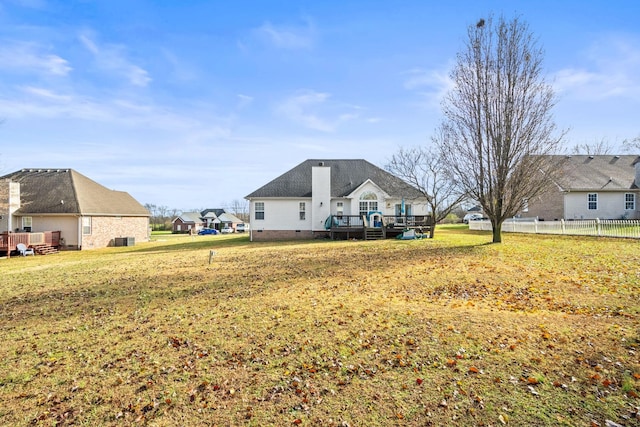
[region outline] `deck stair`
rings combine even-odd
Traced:
[[[40,255],[46,255],[51,254],[58,253],[58,249],[54,247],[47,244],[39,244],[37,245],[33,245],[33,248],[36,253]]]
[[[385,239],[385,234],[383,229],[381,228],[366,228],[365,231],[365,240],[380,240]]]

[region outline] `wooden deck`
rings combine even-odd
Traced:
[[[10,257],[12,252],[17,251],[17,244],[22,243],[28,247],[34,249],[35,253],[45,255],[43,254],[57,253],[60,246],[60,231],[47,231],[45,232],[29,232],[31,233],[8,232],[0,233],[0,252],[6,253],[7,257]]]
[[[357,215],[332,215],[327,221],[327,228],[330,232],[331,239],[352,239],[375,240],[379,239],[394,238],[408,229],[414,229],[420,233],[429,233],[431,225],[431,216],[402,216],[384,215],[381,222],[371,224],[365,217]]]

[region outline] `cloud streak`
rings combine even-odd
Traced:
[[[147,71],[140,67],[130,62],[126,57],[126,49],[122,46],[110,44],[104,45],[98,45],[88,33],[79,34],[79,39],[82,45],[94,56],[97,66],[103,70],[112,73],[117,76],[123,77],[132,85],[140,87],[146,87],[152,80]]]
[[[301,90],[281,102],[276,108],[277,114],[310,129],[325,132],[334,132],[338,126],[348,121],[354,120],[359,116],[355,111],[358,107],[349,107],[330,102],[331,95],[327,93],[318,92],[311,90]],[[336,111],[337,110],[344,110],[346,107],[349,111],[348,112]]]
[[[309,49],[314,46],[317,35],[315,28],[308,20],[305,26],[277,26],[267,21],[254,31],[257,37],[265,43],[279,49],[295,50],[302,49]]]
[[[68,61],[57,55],[45,52],[43,52],[44,48],[34,43],[20,42],[18,43],[8,43],[0,48],[0,68],[9,70],[14,69],[23,72],[27,72],[57,76],[66,76],[73,70]]]
[[[580,99],[593,100],[602,100],[610,98],[622,98],[637,99],[640,95],[640,40],[633,40],[623,36],[609,35],[593,43],[587,50],[583,58],[584,66],[580,67],[565,67],[552,75],[554,88],[560,93],[573,95]]]

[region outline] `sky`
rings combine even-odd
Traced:
[[[441,119],[442,96],[451,88],[449,74],[464,44],[468,26],[489,15],[524,19],[544,50],[544,79],[554,87],[558,102],[552,113],[558,128],[566,131],[565,146],[605,142],[613,147],[640,134],[640,3],[635,0],[599,1],[510,1],[486,0],[428,1],[326,0],[320,1],[94,0],[0,0],[0,175],[26,168],[71,168],[109,188],[128,192],[141,203],[182,210],[227,207],[307,159],[364,159],[383,168],[400,148],[427,146]]]

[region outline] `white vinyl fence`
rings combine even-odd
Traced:
[[[580,235],[631,238],[640,239],[640,220],[571,220],[549,221],[540,221],[535,218],[515,218],[504,221],[502,228],[502,232],[510,232],[548,234]],[[469,222],[469,230],[478,230],[491,231],[492,229],[490,220],[478,220]]]

